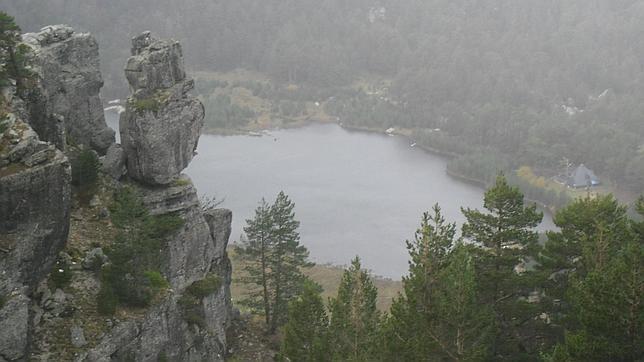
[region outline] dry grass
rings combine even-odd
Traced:
[[[310,278],[322,286],[323,290],[322,297],[326,300],[337,295],[337,291],[344,271],[343,267],[328,265],[316,265],[311,268],[305,270],[304,273]],[[379,277],[373,277],[374,283],[378,290],[377,308],[381,311],[388,311],[394,298],[402,291],[402,282]],[[243,275],[242,269],[243,263],[235,255],[234,247],[229,247],[229,253],[233,267],[233,282],[231,286],[231,290],[233,302],[244,298],[252,289],[238,281]]]

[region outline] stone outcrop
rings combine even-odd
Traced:
[[[70,187],[71,171],[67,158],[51,144],[40,141],[35,131],[17,116],[20,112],[16,112],[3,121],[4,132],[0,136],[0,297],[6,301],[0,308],[0,361],[26,360],[32,332],[30,324],[31,304],[30,296],[55,263],[59,252],[63,249],[68,236],[71,201],[71,191]]]
[[[31,93],[27,108],[30,112],[30,122],[43,141],[48,141],[63,149],[65,143],[86,145],[103,155],[114,141],[114,131],[106,125],[102,102],[99,95],[103,82],[99,67],[98,43],[90,33],[76,33],[71,27],[63,25],[47,26],[37,33],[30,33],[23,35],[23,42],[32,48],[34,56],[34,69],[39,76],[38,88]]]
[[[83,361],[105,361],[127,359],[142,361],[156,361],[160,359],[175,361],[212,361],[223,360],[226,350],[226,330],[230,323],[231,309],[230,295],[231,269],[226,250],[231,228],[232,214],[229,210],[203,210],[196,191],[190,179],[180,173],[189,164],[196,148],[203,122],[204,110],[200,102],[186,93],[193,88],[193,82],[185,78],[181,47],[176,41],[155,39],[147,32],[133,39],[132,55],[127,64],[126,75],[133,90],[120,121],[121,140],[129,177],[139,182],[136,186],[142,196],[144,204],[152,215],[170,214],[181,217],[184,222],[180,230],[167,239],[162,251],[161,271],[171,285],[171,293],[161,302],[147,311],[142,318],[121,322],[93,347],[78,357]],[[186,308],[179,301],[192,283],[214,275],[221,279],[219,289],[199,301],[200,324],[185,318]],[[103,169],[115,177],[120,174],[116,162],[107,159],[121,159],[113,146],[104,160]]]
[[[223,361],[226,351],[226,333],[232,315],[230,294],[231,268],[226,249],[231,230],[232,214],[229,210],[213,209],[204,210],[191,180],[181,173],[193,157],[203,123],[204,111],[200,102],[188,94],[194,83],[185,78],[180,45],[174,41],[155,40],[148,32],[134,39],[132,54],[126,73],[134,92],[120,121],[123,145],[114,144],[103,128],[104,120],[94,107],[101,84],[95,42],[88,34],[75,34],[70,27],[56,26],[25,37],[25,41],[34,48],[41,82],[32,99],[25,101],[10,119],[0,141],[0,295],[5,303],[0,309],[0,361],[45,360],[107,361],[122,360],[151,361]],[[113,317],[95,315],[96,301],[101,288],[100,267],[109,264],[110,252],[102,252],[113,236],[93,239],[98,232],[110,235],[115,229],[96,211],[111,192],[123,186],[119,181],[127,174],[131,179],[127,184],[139,191],[151,215],[176,215],[183,220],[182,228],[165,238],[158,267],[170,285],[147,310],[125,308]],[[74,209],[73,230],[69,233],[71,198],[71,170],[66,156],[51,143],[41,141],[37,132],[64,146],[67,135],[103,153],[100,166],[104,175],[88,208]],[[222,282],[206,297],[191,295],[189,285],[206,278]],[[54,273],[64,266],[69,276],[68,284],[52,286]],[[80,94],[69,88],[75,85],[84,90],[86,104],[77,109]],[[29,119],[36,109],[42,111],[40,119]],[[69,249],[63,251],[69,234]],[[57,129],[64,124],[65,133]]]
[[[121,114],[119,125],[122,143],[127,159],[128,174],[131,178],[149,185],[167,185],[173,182],[193,158],[203,124],[204,108],[200,101],[187,93],[193,88],[193,80],[186,79],[180,43],[172,40],[158,40],[147,32],[133,39],[132,57],[129,58],[125,72],[131,87],[132,94],[128,100],[125,112]]]
[[[70,186],[71,172],[67,158],[51,144],[41,141],[28,124],[19,119],[9,119],[10,126],[0,141],[0,270],[3,274],[0,280],[0,292],[8,292],[12,285],[26,285],[32,290],[42,278],[46,276],[54,263],[58,253],[64,247],[69,229],[70,202],[71,192]]]

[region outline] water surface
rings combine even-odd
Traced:
[[[370,133],[350,132],[336,125],[323,125],[315,124],[303,128],[275,131],[263,137],[201,135],[198,154],[185,172],[190,175],[201,194],[226,199],[222,206],[233,210],[233,230],[230,242],[239,241],[246,219],[253,217],[255,208],[263,197],[272,202],[279,191],[284,190],[295,203],[296,218],[301,222],[300,232],[302,243],[310,250],[312,259],[317,262],[344,265],[357,254],[362,258],[363,265],[377,274],[397,279],[406,273],[408,256],[404,240],[413,238],[423,212],[429,210],[435,203],[439,203],[447,220],[461,224],[464,220],[460,207],[482,208],[483,189],[446,175],[446,159],[410,146],[410,142],[403,138]],[[113,127],[118,123],[116,115],[107,113],[108,124]],[[548,215],[539,229],[548,229],[554,227]]]

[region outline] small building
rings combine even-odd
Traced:
[[[600,185],[600,181],[593,171],[588,168],[583,164],[580,164],[572,173],[569,177],[567,182],[567,186],[574,188],[578,188],[589,187]]]

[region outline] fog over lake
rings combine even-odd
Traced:
[[[464,220],[458,206],[482,208],[483,189],[448,176],[445,171],[446,159],[411,146],[408,139],[379,134],[348,131],[336,125],[314,124],[303,128],[272,131],[263,137],[202,135],[199,142],[198,154],[185,172],[190,176],[201,194],[226,199],[221,206],[233,210],[233,227],[231,243],[239,241],[246,219],[254,217],[254,210],[263,196],[271,204],[279,191],[284,190],[295,203],[296,218],[301,222],[300,231],[302,243],[309,249],[313,260],[320,263],[347,264],[351,255],[360,255],[364,265],[376,274],[397,279],[406,273],[408,256],[404,240],[413,238],[422,214],[436,203],[440,204],[447,220],[461,224]],[[542,229],[553,227],[550,217],[546,216]],[[108,112],[108,123],[114,127],[116,117]]]

